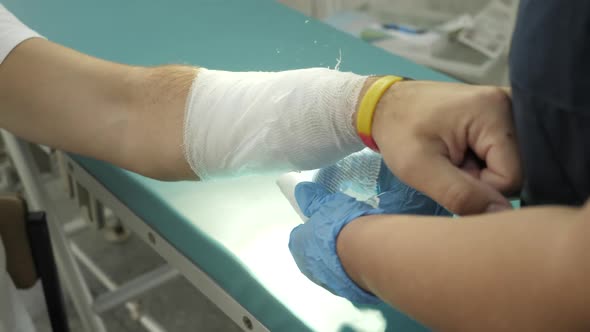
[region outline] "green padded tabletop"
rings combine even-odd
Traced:
[[[329,331],[352,330],[375,331],[424,331],[423,327],[386,305],[357,307],[313,284],[300,274],[288,251],[287,246],[289,231],[301,221],[275,184],[275,176],[260,176],[203,183],[191,182],[166,183],[152,180],[99,161],[73,156],[82,166],[180,252],[196,264],[269,329],[275,331],[301,331],[306,330]],[[450,80],[443,75],[383,51],[269,0],[125,0],[78,1],[74,0],[2,0],[3,4],[24,22],[49,39],[89,54],[122,63],[149,65],[177,63],[201,65],[210,68],[232,70],[281,70],[309,67],[334,67],[341,54],[341,70],[367,74],[396,74],[420,79]]]

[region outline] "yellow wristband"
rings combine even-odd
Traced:
[[[359,106],[357,114],[357,123],[356,123],[358,135],[366,146],[376,151],[379,151],[378,147],[372,136],[372,128],[374,112],[379,101],[387,89],[397,82],[403,80],[403,77],[393,76],[384,76],[373,83],[369,88],[363,97]]]

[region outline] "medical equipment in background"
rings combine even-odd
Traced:
[[[338,29],[362,39],[389,52],[397,54],[416,62],[446,73],[466,82],[485,84],[508,84],[508,75],[507,56],[519,0],[480,0],[474,1],[456,0],[281,0],[280,1],[307,14],[318,18]]]

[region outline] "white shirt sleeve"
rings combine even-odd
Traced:
[[[35,37],[41,37],[39,34],[25,25],[1,4],[0,5],[0,65],[10,52],[18,45],[25,40]]]

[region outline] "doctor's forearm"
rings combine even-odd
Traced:
[[[590,234],[590,205],[583,211],[558,207],[528,209],[497,214],[468,217],[457,220],[448,220],[439,218],[384,215],[359,218],[344,228],[338,238],[338,252],[346,272],[361,286],[435,330],[458,331],[491,330],[529,331],[588,330],[590,322],[587,315],[590,292],[588,285],[590,246],[587,239]]]

